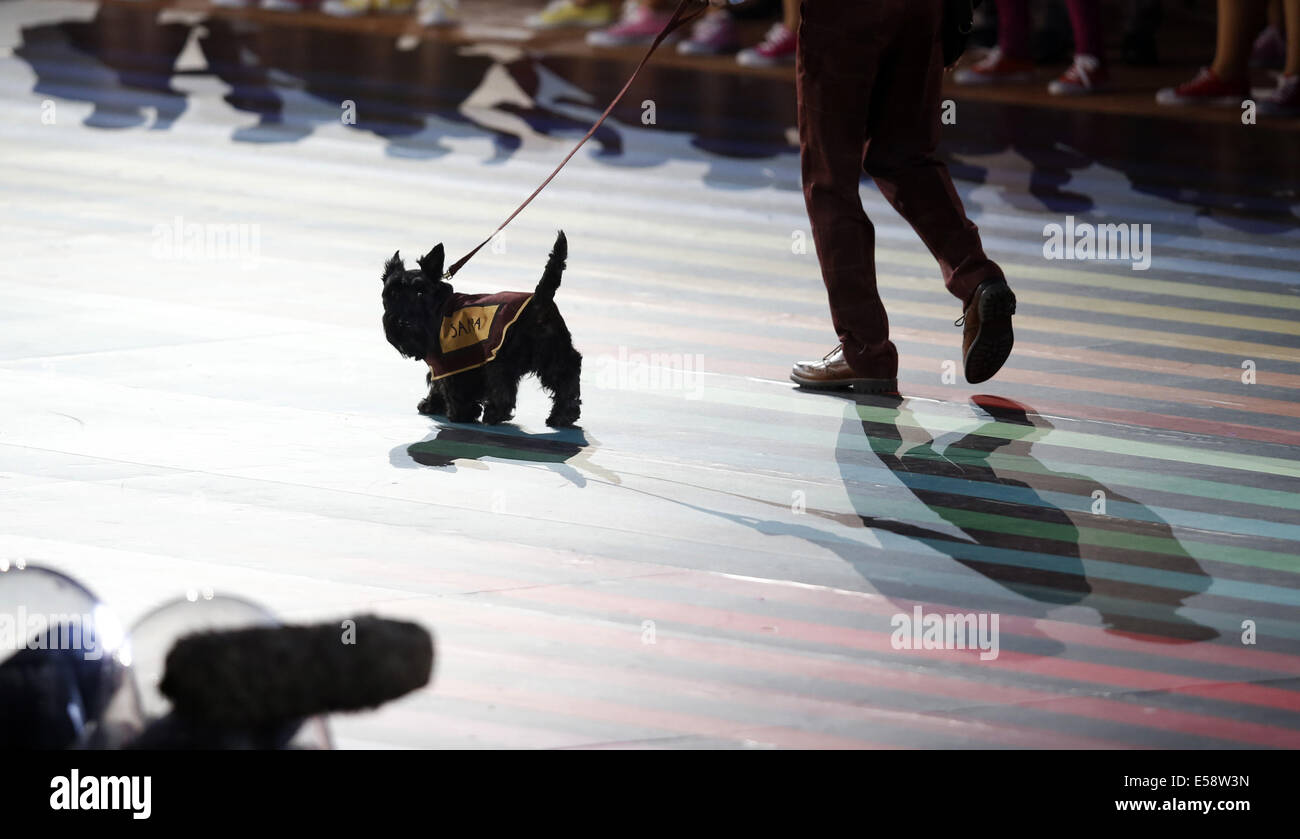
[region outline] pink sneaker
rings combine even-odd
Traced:
[[[785,65],[794,63],[797,51],[797,37],[795,32],[785,27],[783,23],[776,23],[771,27],[762,43],[755,47],[743,50],[737,55],[737,60],[741,65],[761,67]]]
[[[586,39],[589,45],[599,47],[609,47],[649,45],[672,18],[671,12],[656,12],[643,3],[627,0],[621,21],[607,28],[589,32]],[[675,40],[677,36],[675,33],[666,40]]]
[[[724,10],[709,12],[693,26],[690,38],[679,43],[677,48],[679,53],[691,55],[716,55],[734,52],[739,48],[738,28],[730,14]]]

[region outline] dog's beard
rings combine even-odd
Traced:
[[[433,337],[430,330],[409,319],[407,315],[391,312],[386,312],[383,319],[384,330],[388,342],[404,356],[416,359],[426,358],[430,353]]]

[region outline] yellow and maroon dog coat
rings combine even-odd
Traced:
[[[433,379],[439,379],[485,365],[493,360],[504,341],[507,332],[533,297],[532,292],[499,292],[476,295],[453,293],[445,305],[439,331],[437,348],[425,359],[430,368]]]

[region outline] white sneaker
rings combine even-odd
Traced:
[[[1288,76],[1279,75],[1276,89],[1258,98],[1258,106],[1261,112],[1273,116],[1300,116],[1300,74]]]

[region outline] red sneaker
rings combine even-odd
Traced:
[[[737,55],[737,61],[744,66],[776,66],[794,64],[797,52],[797,36],[795,32],[785,27],[783,23],[776,23],[769,30],[763,42],[755,47],[743,50]]]
[[[1080,54],[1075,56],[1072,66],[1057,79],[1049,83],[1049,93],[1056,96],[1076,96],[1090,94],[1106,88],[1109,82],[1109,72],[1096,56]]]
[[[1156,100],[1159,105],[1201,105],[1240,106],[1241,102],[1251,97],[1248,79],[1225,81],[1209,68],[1203,68],[1194,79],[1174,88],[1164,88],[1157,93]]]
[[[972,65],[957,70],[952,77],[955,82],[962,85],[979,85],[999,83],[1028,81],[1031,77],[1034,66],[1031,61],[1006,56],[1001,49],[994,47],[981,59]]]

